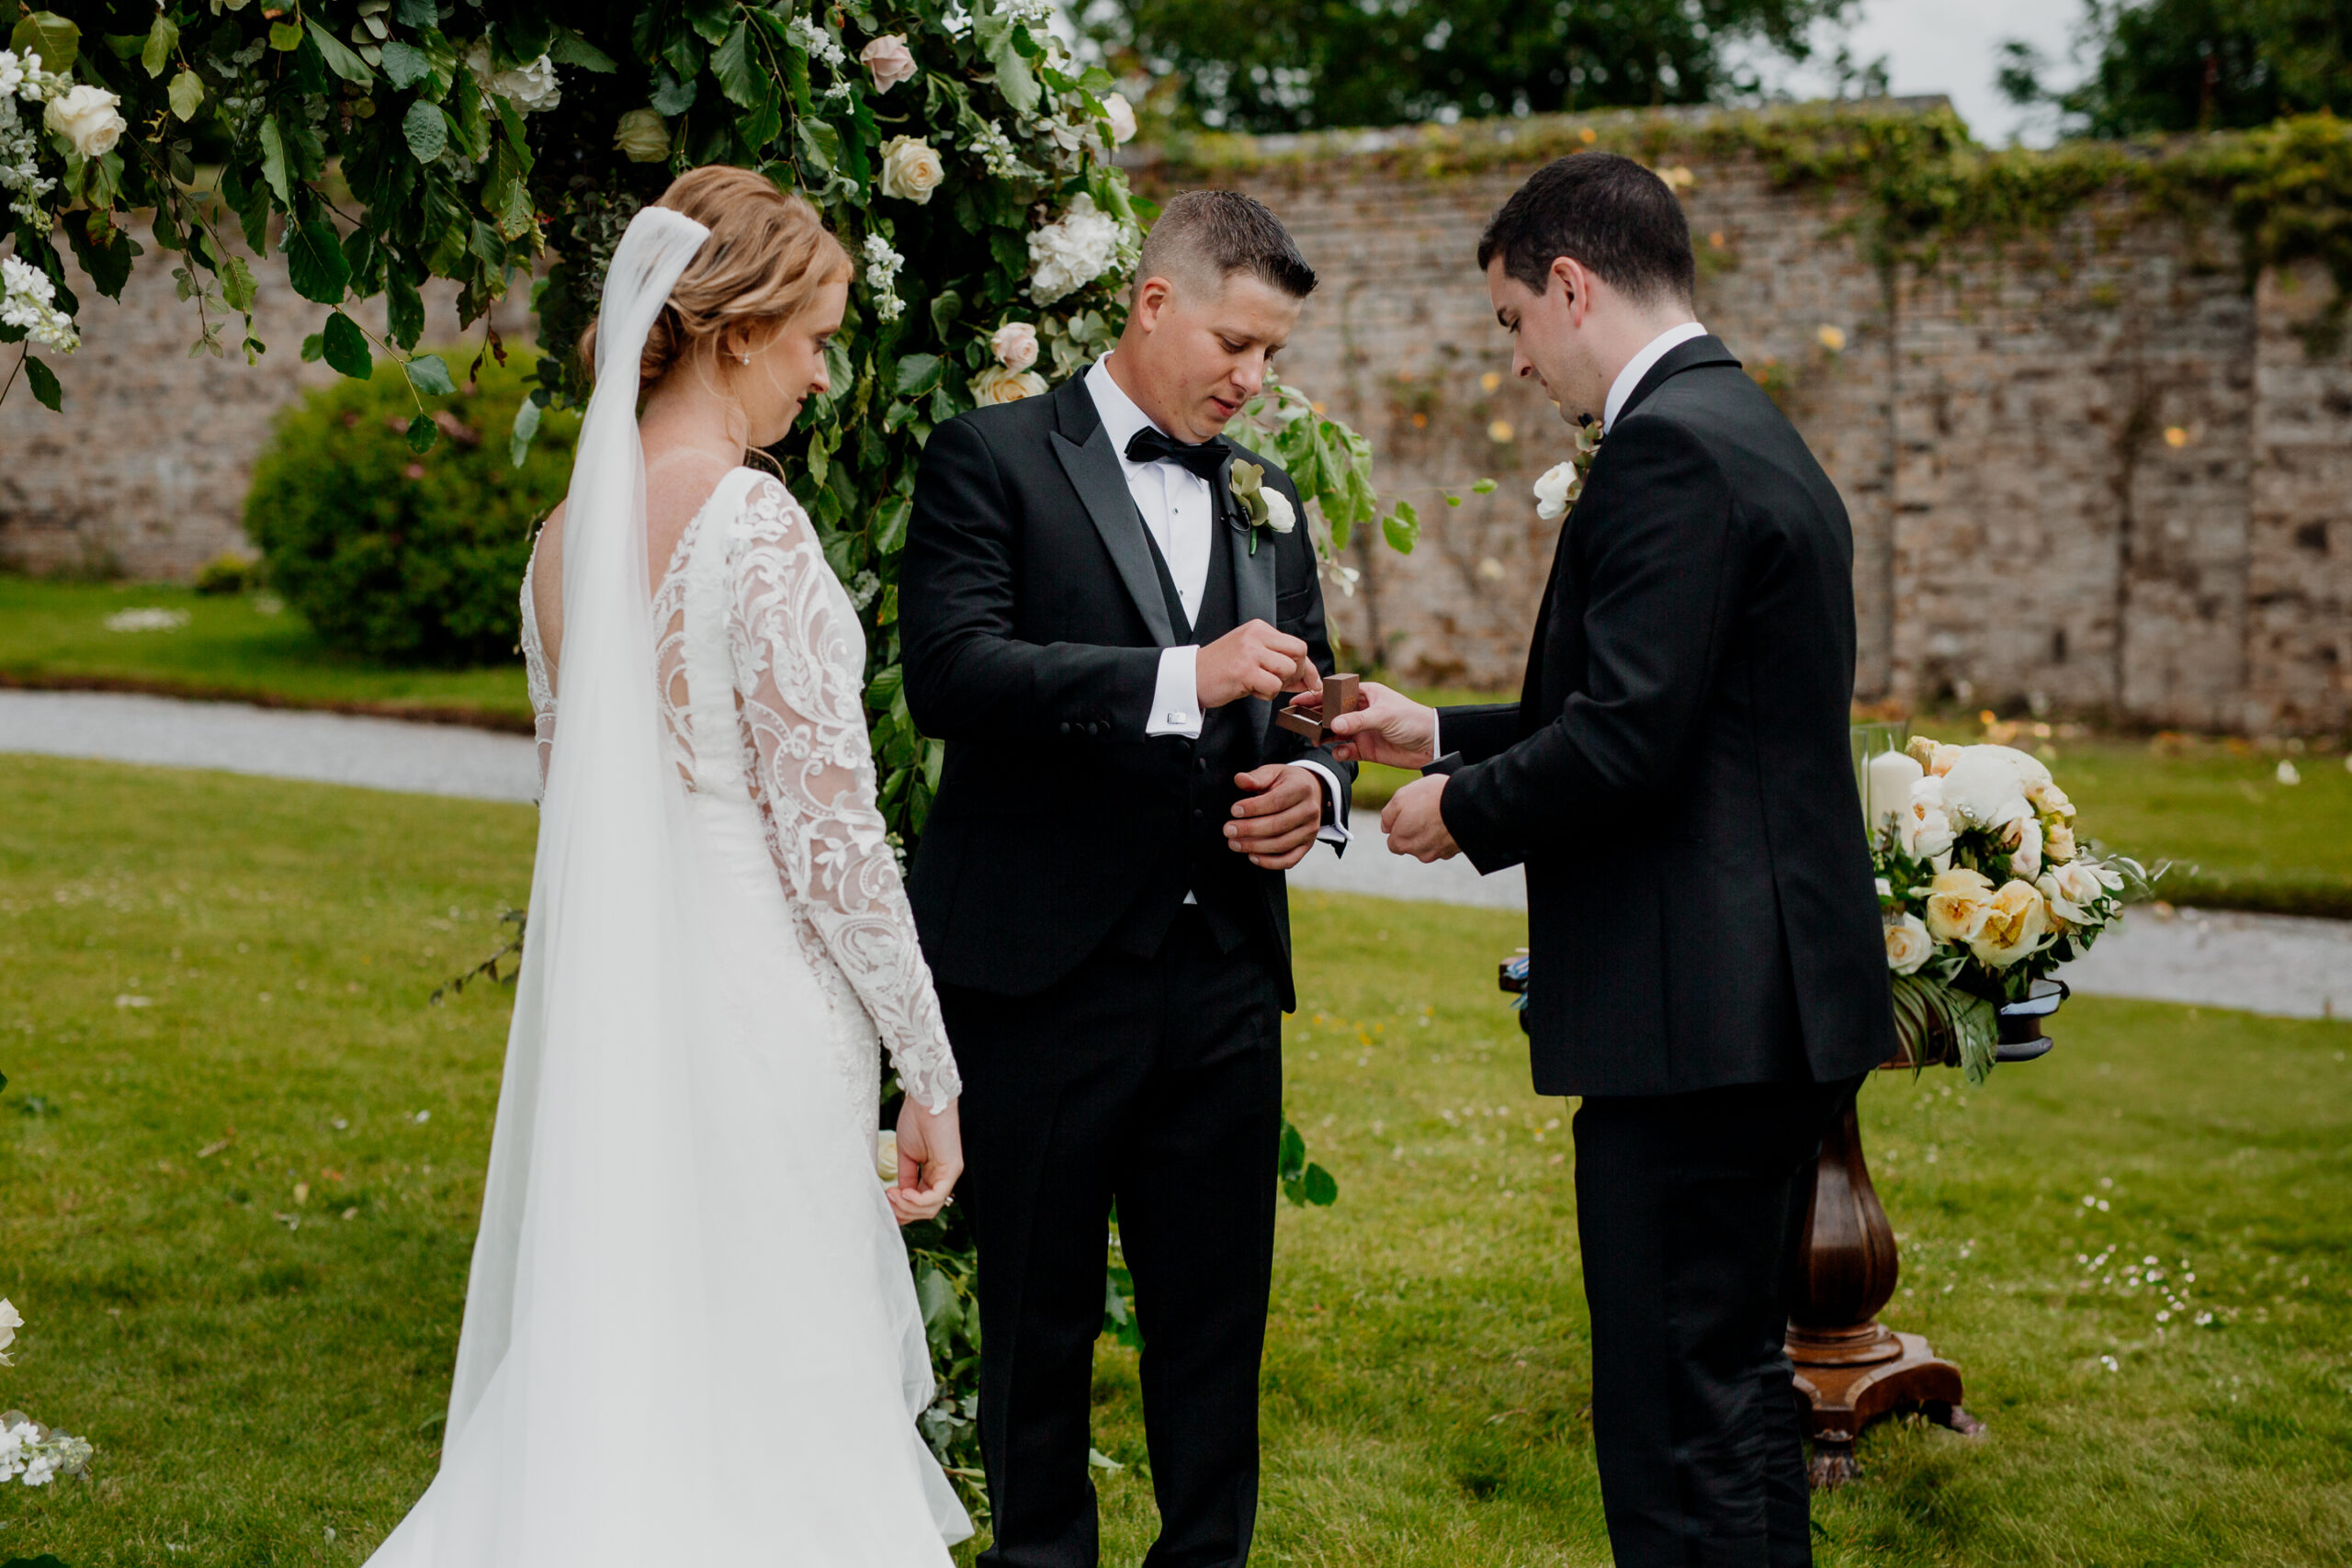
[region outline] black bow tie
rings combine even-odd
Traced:
[[[1148,424],[1135,434],[1125,447],[1125,457],[1130,462],[1144,463],[1159,460],[1170,461],[1213,484],[1223,469],[1228,454],[1216,442],[1191,445],[1178,442]]]

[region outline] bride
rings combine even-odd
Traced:
[[[852,262],[807,202],[748,171],[707,167],[687,174],[630,223],[612,262],[594,336],[582,344],[597,372],[566,502],[543,531],[523,588],[524,639],[545,784],[529,924],[437,1479],[372,1560],[385,1568],[634,1568],[643,1564],[940,1565],[971,1527],[913,1423],[933,1393],[922,1321],[896,1226],[939,1213],[961,1168],[956,1072],[880,814],[862,706],[864,635],[808,516],[777,480],[742,464],[748,451],[782,439],[808,396],[828,390],[824,348],[842,322]],[[895,1187],[876,1178],[876,1033],[907,1091]]]

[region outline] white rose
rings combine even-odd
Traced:
[[[2037,812],[2046,818],[2052,817],[2071,819],[2075,814],[2074,806],[2063,790],[2045,775],[2041,780],[2028,784],[2025,795]]]
[[[2042,865],[2043,834],[2039,819],[2027,816],[2010,826],[2003,843],[2011,850],[2010,865],[2013,875],[2029,880],[2038,875]]]
[[[1030,322],[1013,321],[1001,325],[991,336],[990,348],[1000,365],[1008,370],[1018,372],[1029,369],[1036,362],[1039,353],[1038,333],[1035,326]]]
[[[886,142],[880,184],[883,195],[922,205],[927,204],[945,175],[940,155],[927,143],[916,138],[900,135]]]
[[[17,1329],[22,1325],[24,1320],[9,1301],[0,1297],[0,1352],[4,1352],[13,1341]],[[4,1354],[0,1354],[0,1365],[11,1364],[10,1359]]]
[[[894,1131],[882,1131],[877,1134],[875,1166],[877,1176],[884,1184],[896,1184],[899,1174],[899,1156],[897,1135]]]
[[[66,137],[78,155],[85,159],[100,157],[114,149],[128,123],[119,111],[119,96],[85,83],[50,101],[44,117],[47,128]]]
[[[983,371],[970,385],[977,402],[984,406],[1017,401],[1026,398],[1044,395],[1048,389],[1046,380],[1033,371],[1015,370],[1005,367],[996,367]]]
[[[1946,808],[1962,827],[2003,830],[2018,820],[2033,815],[2025,793],[2030,784],[2049,783],[2047,770],[2036,760],[2011,748],[1991,745],[1963,747],[1942,779]]]
[[[2054,915],[2066,925],[2080,926],[2095,921],[2094,908],[2120,886],[2120,879],[2086,861],[2077,860],[2048,869],[2036,883]]]
[[[530,113],[557,107],[561,98],[552,61],[546,53],[521,68],[506,71],[494,71],[487,42],[477,40],[468,49],[464,61],[470,73],[485,91],[511,101],[520,112]]]
[[[2049,930],[2049,908],[2038,888],[2022,880],[2010,880],[1991,897],[1986,917],[1968,943],[1972,954],[1981,963],[1994,969],[2007,968],[2036,951]]]
[[[639,108],[623,113],[617,122],[613,144],[632,162],[657,163],[665,161],[670,153],[670,136],[662,117],[650,108]]]
[[[1952,847],[1955,837],[1949,817],[1939,806],[1927,805],[1916,800],[1898,819],[1899,839],[1905,853],[1917,859],[1930,861],[1948,852]]]
[[[876,92],[886,92],[899,83],[910,79],[916,74],[916,64],[903,35],[891,34],[875,38],[860,52],[859,61],[868,71]]]
[[[1539,518],[1545,521],[1556,521],[1565,515],[1568,508],[1568,494],[1577,479],[1572,462],[1562,462],[1546,470],[1534,483],[1533,490]]]
[[[1886,956],[1890,971],[1899,975],[1911,975],[1920,969],[1933,953],[1934,939],[1917,916],[1905,913],[1898,920],[1886,924],[1883,930]]]
[[[1288,535],[1295,528],[1297,520],[1295,512],[1286,495],[1271,486],[1265,486],[1261,492],[1268,510],[1267,526],[1276,535]]]
[[[1137,120],[1133,107],[1122,95],[1114,92],[1105,96],[1102,102],[1109,122],[1113,145],[1124,144],[1137,134]]]

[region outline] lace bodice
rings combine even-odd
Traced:
[[[688,790],[753,802],[808,961],[829,990],[869,1015],[908,1093],[935,1111],[960,1093],[960,1081],[882,815],[862,699],[865,643],[854,606],[823,556],[813,525],[780,481],[740,468],[723,481],[682,535],[653,599],[657,671],[671,754]],[[522,594],[523,645],[544,784],[556,730],[557,670],[545,658],[527,571]]]

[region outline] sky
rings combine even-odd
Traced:
[[[2022,38],[2037,46],[2058,68],[2050,74],[2062,84],[2072,80],[2065,53],[2083,11],[2082,0],[1862,0],[1846,36],[1857,63],[1885,56],[1891,72],[1890,90],[1901,96],[1947,94],[1981,142],[2001,146],[2017,135],[2033,144],[2048,144],[2053,128],[2004,100],[1995,85],[2000,43],[2008,38]],[[1816,96],[1827,86],[1826,78],[1810,70],[1781,69],[1780,84],[1802,96]]]

